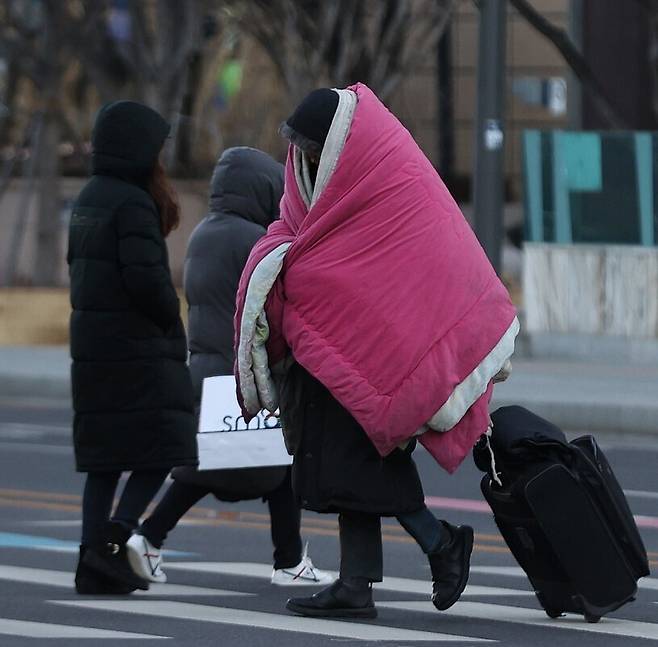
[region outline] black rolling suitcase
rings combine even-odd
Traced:
[[[596,622],[604,615],[634,599],[637,591],[637,580],[649,574],[647,554],[624,495],[605,457],[592,436],[584,436],[569,443],[557,427],[521,407],[503,407],[492,414],[493,430],[491,438],[482,438],[474,450],[475,463],[486,473],[480,487],[493,512],[496,523],[515,558],[527,574],[541,605],[551,618],[566,612],[582,613],[588,622]]]

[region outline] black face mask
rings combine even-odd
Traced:
[[[318,171],[319,167],[319,162],[312,161],[309,157],[308,161],[309,173],[314,186],[315,185]]]

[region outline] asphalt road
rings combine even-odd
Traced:
[[[470,585],[460,602],[447,612],[437,613],[428,601],[430,573],[423,554],[395,522],[384,523],[385,573],[388,579],[374,592],[380,616],[374,621],[350,622],[296,618],[284,609],[285,598],[315,589],[274,587],[269,583],[271,552],[267,508],[258,501],[227,505],[206,497],[172,534],[166,547],[174,552],[165,556],[169,585],[154,585],[147,594],[124,597],[83,597],[75,595],[72,585],[79,529],[82,477],[74,472],[70,442],[70,414],[66,406],[43,401],[0,400],[0,647],[41,644],[111,647],[167,638],[175,646],[328,646],[336,643],[365,645],[383,642],[401,647],[427,642],[472,645],[489,640],[505,646],[579,645],[612,647],[658,641],[658,579],[643,579],[637,600],[593,626],[575,616],[550,621],[539,608],[527,582],[501,540],[479,492],[479,475],[469,459],[452,478],[440,471],[425,452],[415,452],[429,502],[437,515],[456,523],[469,523],[477,530]],[[658,565],[658,439],[599,436],[637,517],[655,570]],[[310,553],[317,566],[331,570],[338,566],[338,546],[335,517],[304,513],[303,534],[310,543]]]

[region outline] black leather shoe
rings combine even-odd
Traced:
[[[88,546],[82,557],[81,564],[96,573],[114,582],[138,589],[149,590],[149,583],[137,575],[132,569],[127,557],[126,542],[131,533],[116,522],[108,522],[106,528],[106,541],[98,546]]]
[[[374,605],[371,587],[361,590],[348,587],[340,580],[336,580],[333,584],[310,597],[289,599],[286,604],[286,608],[300,615],[315,617],[377,618],[377,611]]]
[[[432,601],[437,610],[445,610],[452,606],[460,597],[468,581],[470,568],[470,559],[472,551],[474,534],[472,528],[468,526],[462,526],[456,527],[443,522],[451,535],[450,541],[440,550],[428,556],[432,574],[433,584]]]
[[[83,561],[86,550],[86,546],[80,546],[80,553],[75,575],[75,589],[78,594],[89,595],[124,595],[132,593],[137,587],[128,585],[113,579],[111,579],[89,568]]]

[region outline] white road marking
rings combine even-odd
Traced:
[[[82,523],[80,519],[76,520],[67,519],[69,520],[33,520],[20,522],[20,525],[35,527],[70,527],[74,528],[81,527]],[[207,526],[207,521],[204,519],[188,519],[182,518],[177,524],[177,526]],[[165,548],[165,554],[167,552]]]
[[[625,495],[628,497],[642,498],[651,499],[658,499],[658,492],[651,491],[631,490],[624,490]]]
[[[53,570],[3,565],[0,565],[0,580],[11,581],[72,589],[74,585],[74,574],[68,572]],[[131,595],[152,597],[169,596],[231,596],[242,597],[256,595],[249,593],[220,589],[172,584],[152,584],[149,591],[136,591]]]
[[[44,520],[24,521],[20,524],[26,526],[39,527],[80,527],[82,523],[80,519],[74,520]]]
[[[173,570],[182,570],[225,575],[242,576],[267,579],[271,577],[272,569],[270,565],[256,563],[228,562],[168,562],[165,568]],[[406,578],[385,577],[383,582],[374,585],[377,590],[381,590],[429,595],[431,591],[431,584],[429,578],[425,581]],[[468,585],[463,595],[482,596],[533,596],[532,591],[497,587]],[[329,571],[336,578],[338,573]]]
[[[80,627],[48,623],[7,619],[0,619],[0,635],[7,635],[32,638],[49,639],[65,638],[74,639],[102,639],[106,638],[125,639],[167,639],[171,637],[127,632],[86,627]]]
[[[582,616],[570,615],[557,619],[549,619],[542,610],[475,602],[459,602],[443,613],[442,617],[453,617],[547,627],[554,629],[561,629],[634,638],[658,639],[658,624],[605,617],[597,624],[587,623]],[[430,602],[417,601],[413,602],[406,601],[392,602],[377,602],[377,607],[408,611],[436,614],[436,610]]]
[[[467,642],[494,642],[490,640],[464,636],[404,629],[373,624],[301,617],[292,615],[283,615],[246,610],[167,601],[60,601],[50,600],[51,603],[70,607],[136,614],[241,626],[362,640],[380,641]]]
[[[522,568],[518,567],[488,566],[471,566],[470,571],[473,573],[504,576],[519,577],[526,577],[526,575]]]
[[[0,436],[3,438],[20,440],[39,439],[50,436],[65,437],[72,437],[72,429],[71,425],[64,426],[62,425],[45,425],[15,422],[0,422]]]
[[[58,445],[48,445],[38,442],[31,443],[27,442],[12,442],[0,440],[0,446],[2,450],[39,453],[50,454],[72,455],[73,450],[70,446]]]
[[[527,577],[524,571],[519,567],[480,566],[471,566],[471,573],[476,573],[481,574],[525,578]],[[658,590],[658,578],[652,578],[646,577],[638,580],[638,588],[646,590]]]

